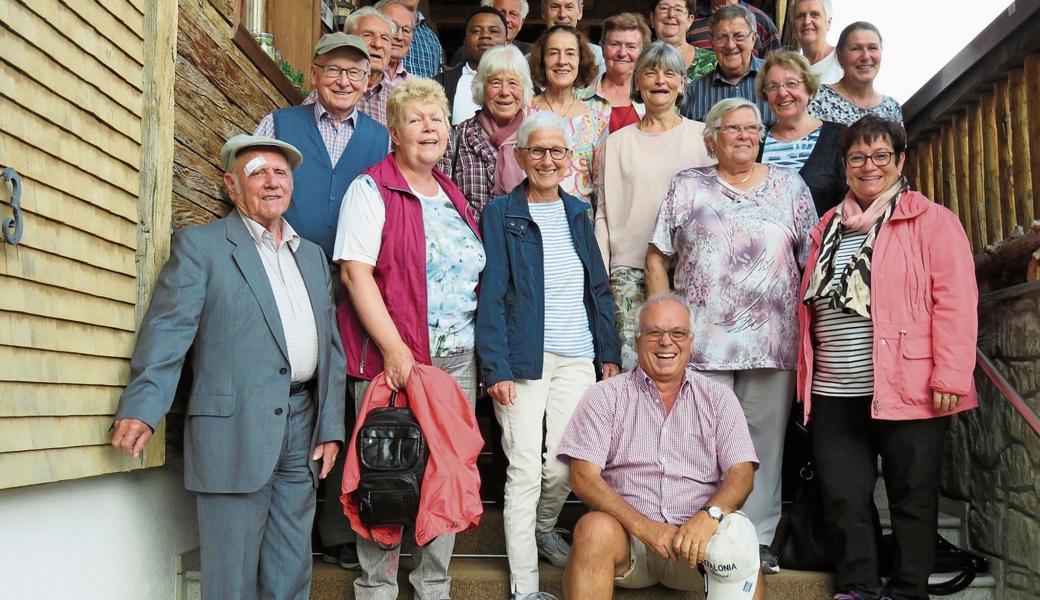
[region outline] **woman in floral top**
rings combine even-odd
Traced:
[[[680,52],[686,66],[687,80],[692,81],[714,70],[717,65],[717,58],[712,50],[696,47],[688,42],[686,36],[695,19],[695,0],[656,0],[651,13],[651,24],[657,39],[670,45]]]
[[[740,97],[721,100],[707,114],[704,133],[705,145],[718,161],[717,167],[689,168],[676,174],[664,199],[647,254],[645,272],[648,295],[669,290],[668,267],[675,265],[674,290],[686,299],[694,314],[692,367],[708,377],[730,386],[742,404],[760,462],[752,494],[742,508],[756,525],[765,572],[778,572],[779,566],[769,549],[780,515],[780,480],[784,435],[794,391],[798,344],[798,288],[810,241],[808,234],[819,220],[809,190],[795,170],[756,163],[762,126],[760,113],[754,104]]]
[[[552,26],[536,41],[529,54],[531,74],[535,86],[544,90],[535,97],[527,112],[551,111],[567,121],[571,142],[570,169],[560,184],[564,191],[592,204],[594,187],[593,170],[594,154],[608,134],[610,106],[602,98],[595,96],[583,101],[578,93],[595,79],[598,69],[595,58],[584,35],[574,28],[567,26]]]
[[[841,32],[835,52],[845,74],[840,80],[832,85],[822,85],[809,106],[809,113],[816,118],[849,126],[867,114],[872,114],[902,123],[901,104],[892,97],[881,94],[872,86],[880,70],[882,55],[882,40],[879,30],[871,23],[861,21],[850,24]]]

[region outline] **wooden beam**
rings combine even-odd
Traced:
[[[1029,133],[1035,127],[1030,122],[1030,108],[1027,102],[1026,82],[1023,69],[1014,69],[1009,74],[1009,116],[1008,120],[1011,143],[1011,170],[1013,183],[1016,220],[1021,226],[1029,226],[1034,219],[1033,202],[1033,176],[1031,172],[1030,145]]]
[[[959,160],[962,178],[962,189],[965,190],[967,210],[970,215],[971,227],[966,230],[972,242],[973,251],[977,252],[986,246],[984,194],[983,194],[982,147],[981,135],[976,135],[974,130],[977,116],[981,114],[979,104],[971,105],[958,123],[958,144]]]
[[[943,124],[941,131],[942,143],[942,168],[944,196],[945,205],[959,216],[966,231],[968,231],[968,221],[964,209],[964,203],[961,199],[962,192],[958,178],[957,151],[954,133],[956,126],[954,122]]]
[[[1012,169],[1011,140],[1010,130],[1013,125],[1010,121],[1009,98],[1009,83],[1005,80],[998,82],[995,88],[996,96],[995,105],[996,115],[998,162],[998,178],[1001,191],[1001,210],[1004,220],[1004,234],[1003,239],[1008,239],[1015,235],[1017,226],[1025,225],[1018,221],[1015,208],[1014,187],[1014,179]]]
[[[981,111],[981,119],[979,130],[982,135],[983,144],[984,197],[986,211],[987,233],[987,239],[989,243],[994,243],[1004,239],[1004,228],[1001,210],[1001,188],[999,184],[999,161],[997,144],[999,123],[996,114],[996,95],[994,91],[988,90],[982,94]]]
[[[1024,60],[1025,97],[1028,119],[1028,124],[1026,137],[1030,150],[1029,170],[1031,174],[1032,186],[1032,212],[1035,218],[1040,215],[1040,54],[1030,54]]]

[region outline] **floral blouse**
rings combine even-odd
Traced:
[[[660,210],[651,243],[667,256],[675,258],[675,290],[694,310],[692,367],[703,370],[738,370],[760,368],[794,370],[797,362],[798,332],[798,289],[810,244],[810,232],[819,220],[808,188],[795,170],[770,166],[765,181],[747,190],[740,190],[718,179],[715,166],[683,170],[674,176]]]
[[[903,123],[903,118],[900,103],[890,96],[884,96],[882,102],[873,108],[862,108],[845,99],[829,85],[823,84],[808,106],[808,112],[813,116],[821,120],[835,122],[848,127],[867,114],[874,114],[883,118]]]
[[[592,96],[586,100],[587,110],[581,115],[568,119],[572,148],[571,162],[569,171],[562,179],[560,184],[563,190],[595,206],[594,195],[594,156],[609,134],[609,125],[610,105],[598,96]],[[533,103],[527,108],[527,114],[548,109]]]

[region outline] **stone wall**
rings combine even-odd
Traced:
[[[970,504],[969,531],[972,548],[1004,560],[1003,595],[1004,600],[1024,600],[1040,598],[1040,438],[980,371],[976,370],[976,381],[980,397],[980,408],[960,416],[953,424],[943,476],[943,495]],[[988,294],[980,300],[979,345],[1034,410],[1040,410],[1040,281]]]

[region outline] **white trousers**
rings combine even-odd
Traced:
[[[530,593],[540,590],[536,537],[552,532],[570,490],[569,481],[569,467],[555,458],[563,432],[587,388],[595,382],[595,370],[591,360],[544,353],[542,378],[537,380],[516,380],[516,399],[512,405],[504,405],[494,402],[495,415],[502,428],[502,446],[509,462],[505,486],[504,524],[512,591],[516,593]]]
[[[760,544],[771,546],[781,514],[781,480],[785,435],[796,383],[795,372],[775,369],[750,369],[738,371],[698,371],[702,374],[731,388],[741,404],[759,462],[759,467],[755,473],[753,490],[741,509],[755,526]]]

